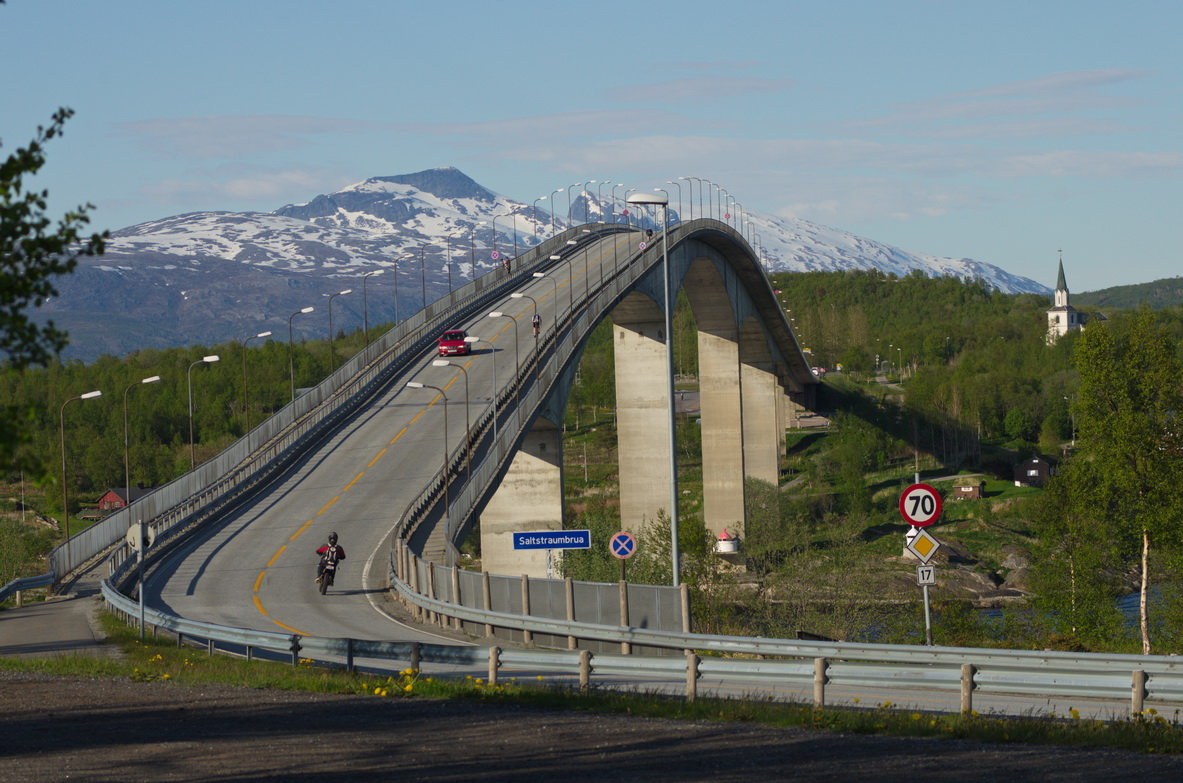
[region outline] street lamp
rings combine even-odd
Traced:
[[[295,316],[301,314],[308,314],[315,310],[314,306],[309,306],[292,313],[289,317],[289,369],[291,384],[291,398],[294,403],[295,397],[294,367],[293,348],[293,330],[292,323]],[[397,319],[397,295],[396,297],[396,321]],[[396,273],[396,282],[397,280],[397,271]]]
[[[532,206],[532,220],[534,224],[534,235],[536,239],[536,245],[540,240],[537,239],[539,236],[537,230],[538,226],[537,209],[538,201],[547,200],[548,196],[541,196],[534,200]]]
[[[662,188],[655,188],[655,191],[659,192],[664,194],[668,205],[669,196],[669,192]],[[664,232],[669,226],[664,222],[661,228]],[[667,223],[668,221],[668,208],[665,213]]]
[[[532,277],[539,279],[545,279],[552,283],[554,290],[553,292],[555,300],[554,321],[554,327],[557,333],[558,300],[557,285],[557,281],[545,273],[536,271],[532,273]],[[550,256],[551,260],[561,260],[560,256]]]
[[[505,317],[510,318],[514,325],[515,365],[515,373],[514,377],[515,391],[515,399],[520,405],[520,386],[517,382],[520,375],[520,353],[518,337],[518,324],[515,317],[507,313],[500,311],[493,311],[487,315],[491,318],[498,318]]]
[[[450,479],[448,467],[448,434],[447,411],[448,399],[443,389],[438,387],[415,381],[408,381],[406,387],[416,389],[431,389],[437,391],[444,400],[443,410],[444,416],[443,459],[444,502],[444,510],[445,526],[448,522],[450,514]]]
[[[551,235],[554,236],[556,232],[555,227],[555,214],[557,210],[557,206],[555,204],[554,197],[565,190],[565,188],[561,188],[551,192],[550,194],[552,207],[551,212]]]
[[[65,400],[60,409],[60,427],[62,462],[62,484],[63,506],[63,517],[66,539],[70,538],[68,498],[68,484],[64,413],[66,407],[70,402],[95,398],[102,396],[101,390],[96,390]]]
[[[129,441],[128,402],[128,392],[133,388],[138,385],[155,383],[160,381],[160,376],[156,375],[141,380],[126,387],[123,393],[124,452],[125,472],[125,488],[126,496],[125,500],[130,504],[131,500],[130,493],[130,454]]]
[[[264,331],[241,340],[243,376],[242,401],[246,431],[250,431],[250,424],[247,375],[247,343],[253,339],[259,339],[268,337],[272,335],[272,331]]]
[[[612,205],[611,203],[612,212],[611,215],[613,219],[611,222],[616,224],[615,215],[615,204],[616,198],[615,192],[616,188],[624,186],[624,183],[617,183],[612,186],[610,193]]]
[[[662,231],[663,257],[664,317],[665,339],[667,352],[668,410],[669,420],[670,494],[670,510],[672,569],[673,586],[679,585],[680,579],[678,524],[677,460],[676,443],[676,427],[672,323],[673,300],[672,296],[671,275],[668,252],[668,232]],[[628,198],[628,202],[639,205],[654,205],[661,206],[664,226],[668,217],[668,197],[639,193]]]
[[[675,186],[678,190],[678,219],[680,223],[683,220],[682,207],[682,196],[680,183],[675,181],[668,181],[664,184],[670,184]]]
[[[484,225],[485,221],[479,221],[474,223],[470,229],[469,235],[470,243],[470,280],[475,280],[475,233],[478,226]]]
[[[363,308],[363,328],[365,332],[366,345],[368,346],[370,342],[368,319],[368,301],[366,285],[367,278],[384,273],[385,269],[381,269],[362,274]]]
[[[189,435],[191,462],[191,471],[195,468],[194,412],[191,377],[191,371],[194,366],[218,362],[221,358],[217,355],[209,355],[190,363],[187,372],[188,398],[189,431]]]
[[[567,216],[569,225],[573,225],[572,216],[572,191],[577,187],[581,187],[586,183],[582,182],[578,182],[571,185],[567,188],[568,208]]]
[[[493,406],[493,423],[494,445],[498,437],[498,401],[499,391],[498,378],[496,366],[496,347],[489,343],[494,379],[492,400]],[[470,348],[474,344],[483,341],[479,337],[471,334],[464,338],[465,342],[470,344]]]
[[[352,293],[352,289],[346,289],[336,293],[327,295],[328,299],[328,315],[329,335],[330,357],[330,372],[335,371],[334,333],[332,315],[332,303],[334,298]]]
[[[537,315],[538,309],[538,305],[537,300],[533,297],[522,292],[512,292],[509,297],[516,299],[525,298],[530,300],[533,305],[533,311],[531,321],[532,325],[534,321],[534,316]],[[536,341],[538,336],[539,335],[534,335]]]
[[[472,449],[469,440],[471,437],[469,382],[466,368],[459,364],[450,361],[446,359],[434,359],[431,366],[442,367],[450,367],[460,370],[463,374],[464,379],[465,399],[466,435],[465,439],[466,447],[466,467],[469,481],[471,478],[471,453]]]

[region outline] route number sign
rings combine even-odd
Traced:
[[[936,584],[935,573],[935,566],[929,565],[919,565],[917,568],[917,582],[919,586],[928,586]]]
[[[911,485],[901,494],[899,502],[899,510],[905,521],[916,527],[924,527],[933,523],[939,518],[942,510],[942,501],[939,492],[930,485],[921,483]]]
[[[613,556],[619,559],[624,560],[632,557],[636,551],[636,540],[631,533],[621,531],[610,538],[609,545],[610,551]]]

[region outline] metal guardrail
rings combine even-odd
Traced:
[[[2,602],[10,596],[14,594],[18,594],[23,591],[51,586],[55,582],[54,574],[51,572],[41,575],[14,579],[12,581],[0,588],[0,602]]]

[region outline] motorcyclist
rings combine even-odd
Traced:
[[[331,532],[328,537],[328,543],[320,547],[316,550],[317,554],[321,556],[318,567],[317,578],[320,579],[325,570],[326,565],[332,565],[334,570],[338,562],[346,558],[345,550],[338,543],[338,537],[336,532]],[[329,578],[331,584],[334,575],[330,573]]]
[[[533,330],[533,335],[536,339],[539,336],[541,324],[541,317],[537,312],[532,317],[531,321]]]

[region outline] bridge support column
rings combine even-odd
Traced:
[[[549,550],[514,550],[512,533],[563,529],[562,439],[560,429],[552,422],[539,417],[525,437],[504,478],[480,516],[482,559],[482,569],[494,574],[523,574],[539,578],[557,577],[560,553]]]
[[[621,528],[637,531],[657,521],[659,512],[668,511],[670,492],[670,442],[667,379],[668,368],[664,339],[664,321],[654,305],[647,319],[630,319],[620,313],[614,314],[613,334],[617,415]]]
[[[743,418],[739,354],[739,344],[733,336],[700,330],[698,334],[704,511],[704,522],[707,529],[718,536],[726,527],[742,535],[745,516],[743,479],[744,475]]]
[[[775,486],[779,483],[779,464],[780,444],[784,443],[783,431],[777,402],[782,398],[776,376],[770,370],[743,362],[740,366],[742,397],[743,449],[745,475],[765,481]]]

